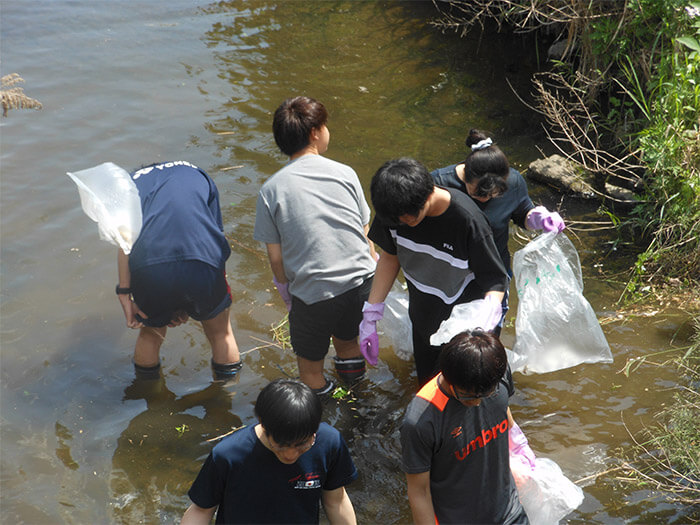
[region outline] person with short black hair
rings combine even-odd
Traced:
[[[509,397],[514,393],[513,382],[503,345],[495,334],[478,330],[457,333],[443,348],[440,357],[440,372],[423,387],[409,405],[400,429],[402,452],[402,468],[406,474],[409,502],[416,525],[442,523],[527,525],[529,521],[519,500],[516,486],[510,470],[509,457],[509,428],[515,424],[508,406]]]
[[[245,427],[226,437],[213,448],[188,493],[192,503],[183,516],[182,525],[208,524],[216,511],[216,523],[319,523],[319,504],[321,501],[330,524],[351,525],[356,523],[354,509],[344,487],[359,476],[341,434],[328,424],[321,422],[322,408],[317,395],[302,382],[283,378],[271,382],[260,392],[255,405],[256,425]]]
[[[334,363],[337,374],[344,383],[351,384],[365,376],[365,364],[357,340],[362,304],[367,299],[375,266],[373,245],[367,238],[370,211],[357,175],[350,167],[322,156],[327,150],[330,138],[327,125],[328,114],[323,104],[309,97],[300,96],[285,100],[275,111],[273,122],[274,138],[279,147],[291,160],[262,185],[258,196],[254,234],[255,240],[265,242],[275,285],[288,310],[291,345],[297,357],[300,379],[321,395],[333,392],[333,382],[324,376],[324,362],[331,338],[336,353]]]
[[[529,196],[526,182],[519,172],[511,167],[505,154],[485,132],[471,128],[465,141],[469,153],[463,162],[446,166],[430,172],[435,182],[442,187],[457,189],[467,194],[486,215],[492,228],[495,243],[508,274],[512,277],[510,253],[508,247],[510,221],[521,227],[530,230],[537,230],[561,232],[566,226],[558,212],[551,212],[543,206],[535,206]],[[504,317],[508,307],[508,295],[507,290],[503,302]],[[496,331],[500,333],[500,323]]]
[[[400,158],[386,162],[375,174],[371,182],[371,196],[376,215],[369,232],[369,238],[382,248],[369,298],[363,308],[363,318],[360,328],[361,350],[370,363],[376,363],[378,351],[377,321],[382,318],[385,298],[401,268],[408,285],[409,299],[409,315],[412,325],[413,349],[419,385],[424,385],[437,371],[439,348],[430,344],[430,337],[450,315],[454,306],[478,299],[484,299],[486,329],[493,329],[501,319],[501,304],[507,281],[507,275],[494,244],[492,231],[485,217],[473,201],[459,191],[436,186],[424,165],[412,158]]]

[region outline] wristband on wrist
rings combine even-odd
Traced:
[[[131,294],[131,289],[127,287],[128,288],[123,288],[118,285],[120,284],[117,284],[115,290],[116,294],[119,295],[127,295]]]

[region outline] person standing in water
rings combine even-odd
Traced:
[[[220,441],[210,453],[188,493],[192,502],[182,518],[182,525],[208,525],[216,512],[216,523],[231,523],[252,524],[261,523],[308,524],[319,523],[319,502],[323,504],[328,521],[333,525],[356,525],[354,509],[345,488],[358,474],[347,447],[340,433],[328,424],[321,422],[322,409],[320,400],[309,387],[299,381],[283,378],[269,383],[260,393],[254,405],[258,423],[238,430]]]
[[[334,387],[333,382],[324,376],[324,362],[331,338],[336,353],[334,363],[337,374],[343,382],[350,384],[365,376],[365,364],[357,339],[362,306],[368,296],[375,267],[374,248],[367,238],[370,211],[357,175],[352,168],[322,156],[328,149],[330,134],[327,126],[328,114],[323,104],[309,97],[299,96],[284,101],[275,112],[273,122],[274,138],[281,151],[289,157],[289,162],[262,185],[257,202],[254,238],[266,244],[273,280],[288,310],[291,345],[297,357],[300,379],[320,395],[328,394]]]
[[[437,523],[527,525],[529,520],[519,500],[516,485],[510,469],[509,450],[524,447],[534,462],[534,456],[520,430],[517,443],[512,443],[515,424],[508,405],[515,388],[503,345],[493,333],[474,330],[457,334],[443,347],[440,357],[440,372],[425,385],[410,403],[400,428],[402,455],[402,468],[406,475],[409,501],[415,525],[432,525]]]
[[[118,249],[118,282],[116,291],[129,328],[140,330],[135,346],[133,360],[137,377],[156,378],[160,375],[160,348],[168,328],[180,325],[191,317],[201,323],[212,350],[211,362],[215,378],[223,380],[235,377],[242,365],[229,316],[229,308],[232,302],[230,290],[226,278],[225,263],[230,254],[230,247],[224,235],[218,190],[212,179],[201,169],[184,160],[150,165],[137,170],[131,174],[139,193],[143,216],[142,227],[129,255]]]
[[[496,144],[482,131],[471,129],[465,141],[469,154],[463,162],[434,170],[430,173],[436,184],[443,187],[457,189],[468,195],[486,215],[492,228],[494,240],[500,256],[510,277],[512,277],[510,253],[508,247],[509,225],[511,221],[521,227],[531,230],[553,231],[560,233],[566,226],[558,212],[552,212],[541,206],[535,206],[529,196],[526,182],[520,173],[510,166],[506,156]],[[503,302],[504,316],[507,309],[508,295],[507,291]]]
[[[384,302],[400,269],[407,281],[409,296],[408,314],[411,321],[413,349],[418,382],[421,386],[436,374],[440,348],[430,344],[430,337],[450,315],[454,306],[482,298],[483,330],[492,330],[502,317],[501,305],[507,281],[507,275],[495,246],[492,231],[486,218],[473,201],[460,191],[437,186],[423,164],[411,158],[400,158],[385,162],[374,175],[371,182],[371,196],[376,214],[368,235],[382,250],[368,301],[363,305],[363,318],[360,328],[361,348],[370,363],[375,362],[378,354],[377,322],[383,317]]]

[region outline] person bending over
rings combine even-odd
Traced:
[[[129,328],[140,329],[135,346],[133,360],[137,378],[157,378],[160,374],[160,348],[168,328],[184,323],[190,317],[200,322],[212,349],[212,365],[215,379],[233,378],[243,366],[228,314],[232,301],[225,271],[225,263],[230,254],[230,247],[224,235],[218,190],[212,179],[201,169],[183,160],[146,166],[130,174],[139,192],[143,218],[141,231],[129,255],[118,249],[118,282],[116,291]]]

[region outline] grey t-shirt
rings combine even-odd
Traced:
[[[373,274],[376,264],[370,254],[363,227],[369,223],[370,211],[357,175],[351,167],[318,155],[310,154],[291,161],[264,183],[258,195],[254,239],[265,243],[281,245],[285,274],[290,283],[290,293],[308,304],[332,298],[358,286]]]

